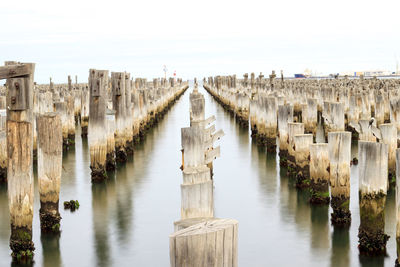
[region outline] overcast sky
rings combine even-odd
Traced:
[[[236,73],[241,76],[244,72],[269,73],[274,69],[278,72],[282,69],[287,76],[302,72],[307,68],[320,73],[372,70],[378,69],[396,71],[396,59],[400,59],[400,0],[371,1],[367,0],[337,0],[333,1],[313,0],[238,1],[232,0],[210,0],[192,1],[188,0],[94,1],[74,0],[64,1],[31,0],[27,1],[0,1],[0,61],[13,60],[36,63],[35,81],[47,83],[50,76],[57,82],[67,82],[67,74],[78,75],[79,81],[86,81],[89,68],[106,69],[113,71],[128,71],[135,77],[162,77],[164,63],[170,75],[175,71],[179,77],[187,78]]]

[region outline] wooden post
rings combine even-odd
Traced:
[[[89,91],[87,85],[86,88],[82,90],[81,99],[81,136],[83,137],[87,137],[88,133],[88,129],[89,113]]]
[[[4,97],[0,97],[1,102],[0,105],[0,183],[4,183],[7,182],[7,147],[6,128],[6,124],[7,118],[6,111],[5,106],[6,108],[6,102],[5,104],[6,98]]]
[[[329,204],[330,200],[329,191],[329,164],[330,166],[329,155],[328,144],[324,143],[319,143],[310,145],[310,174],[311,182],[310,203],[315,204]]]
[[[125,120],[126,150],[127,154],[129,155],[133,154],[133,126],[132,122],[133,122],[132,118],[133,112],[131,97],[132,93],[131,91],[130,74],[125,72],[125,100],[126,104],[125,109]]]
[[[107,141],[107,137],[104,131],[107,129],[106,118],[106,105],[108,77],[108,71],[104,70],[97,70],[91,69],[89,72],[89,88],[90,95],[89,118],[89,130],[88,137],[90,152],[90,157],[91,165],[90,163],[92,181],[102,181],[107,178],[106,167]]]
[[[115,170],[116,165],[115,152],[115,139],[114,135],[115,131],[115,111],[113,110],[107,110],[106,113],[107,133],[107,150],[106,169],[107,171],[111,171]]]
[[[7,143],[6,132],[4,128],[1,132],[0,130],[0,183],[4,183],[7,182],[7,160],[8,162],[7,155]]]
[[[294,151],[295,145],[294,140],[294,136],[301,134],[304,134],[304,124],[302,123],[296,123],[290,122],[292,123],[288,123],[288,134],[287,145],[288,151],[287,160],[288,168],[287,172],[289,177],[294,178],[295,178],[297,173],[296,171],[296,167],[295,150]]]
[[[238,221],[231,219],[217,219],[200,223],[174,233],[169,237],[170,251],[170,267],[187,266],[199,267],[220,266],[234,267],[238,266],[237,258],[238,250],[237,246],[238,238]]]
[[[344,131],[344,107],[343,103],[333,102],[324,102],[324,107],[322,116],[324,119],[325,136],[327,136],[329,132],[342,131]]]
[[[63,145],[63,149],[68,149],[68,121],[66,103],[64,102],[55,102],[54,105],[54,109],[59,115],[61,120],[62,126],[62,133]]]
[[[74,98],[73,91],[66,93],[65,99],[66,107],[66,111],[68,130],[68,147],[74,146],[75,144],[75,124],[74,109],[74,105],[75,103]]]
[[[296,167],[296,188],[305,188],[310,186],[310,147],[313,143],[313,134],[300,134],[294,136],[294,152]]]
[[[382,137],[377,139],[381,139],[381,142],[388,145],[388,180],[391,186],[396,184],[396,160],[397,138],[397,129],[395,125],[391,123],[386,123],[388,124],[381,124],[379,127],[381,136]]]
[[[60,116],[55,113],[47,113],[44,115],[40,115],[37,119],[38,143],[38,178],[40,198],[41,207],[40,210],[40,219],[42,232],[59,232],[61,216],[58,209],[61,177],[62,169],[62,152],[63,148],[62,139],[62,128]]]
[[[351,222],[351,214],[349,209],[350,199],[350,171],[351,149],[351,132],[330,132],[328,135],[329,157],[330,161],[330,174],[331,196],[331,204],[333,211],[331,216],[332,225],[349,226]]]
[[[257,143],[263,145],[267,145],[267,152],[276,153],[276,148],[277,126],[277,102],[275,97],[260,97],[258,104],[259,105],[258,109],[260,112],[260,118],[257,120],[260,121],[257,133]]]
[[[287,161],[289,155],[288,152],[289,141],[288,124],[289,123],[293,122],[293,106],[289,105],[281,105],[283,106],[278,106],[278,120],[279,142],[279,148],[280,166],[285,167],[288,165]]]
[[[302,117],[305,128],[305,132],[308,133],[312,133],[314,137],[316,136],[317,126],[317,118],[318,114],[317,107],[317,99],[309,98],[307,100],[307,104],[302,106]]]
[[[19,261],[29,261],[33,258],[34,245],[32,240],[33,200],[34,195],[33,188],[33,115],[32,111],[33,105],[34,72],[35,64],[29,63],[21,64],[29,69],[24,73],[19,75],[17,70],[20,65],[13,62],[6,62],[6,67],[0,67],[0,79],[7,78],[7,141],[8,169],[7,167],[8,187],[8,196],[11,224],[11,229],[10,246],[13,258]],[[6,71],[6,74],[1,71],[6,69],[13,69],[13,71]]]
[[[398,182],[396,184],[396,244],[397,260],[396,258],[395,266],[399,266],[400,262],[400,183]],[[400,181],[400,149],[396,149],[396,181]]]
[[[125,99],[125,72],[112,72],[111,76],[113,100],[113,108],[116,112],[115,118],[116,120],[115,145],[116,155],[116,162],[123,163],[127,161],[126,142],[125,119],[126,102]]]
[[[370,255],[386,255],[386,242],[390,237],[384,233],[385,219],[384,209],[386,200],[386,194],[388,187],[388,145],[380,143],[360,141],[358,144],[359,170],[360,224],[358,236],[359,238],[359,248],[360,252]]]

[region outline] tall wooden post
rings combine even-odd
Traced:
[[[5,126],[4,128],[1,132],[0,130],[0,183],[4,183],[7,182],[7,164],[8,160],[7,153],[7,139],[6,135]]]
[[[359,182],[360,224],[358,236],[359,238],[359,249],[361,253],[372,255],[381,254],[386,255],[386,242],[390,237],[384,233],[385,219],[384,209],[386,200],[386,194],[388,187],[388,145],[380,143],[360,141],[358,144],[359,164]]]
[[[397,129],[395,125],[391,123],[386,123],[388,124],[381,124],[379,127],[381,135],[381,142],[388,145],[388,175],[389,179],[388,179],[390,184],[393,185],[396,183],[396,160],[397,138]]]
[[[351,214],[349,209],[350,199],[350,171],[351,149],[351,132],[330,132],[328,135],[328,140],[330,164],[330,174],[331,196],[331,204],[333,211],[331,215],[331,220],[333,225],[349,226],[351,222]]]
[[[116,165],[115,152],[115,139],[114,135],[115,131],[115,111],[113,110],[109,110],[107,109],[106,113],[107,133],[107,152],[106,167],[107,171],[111,171],[115,170]]]
[[[68,92],[65,98],[66,106],[67,121],[68,129],[68,146],[74,146],[75,144],[75,124],[74,107],[75,103],[74,98],[73,91],[69,91],[71,92]]]
[[[7,79],[7,143],[8,166],[7,170],[8,184],[8,196],[11,224],[11,229],[10,246],[13,258],[17,260],[29,261],[33,258],[34,245],[32,241],[33,200],[33,156],[33,99],[34,77],[35,64],[31,63],[19,64],[15,62],[6,62],[6,67],[0,67],[0,79]]]
[[[300,134],[294,136],[294,152],[296,167],[296,188],[305,188],[310,186],[310,147],[313,143],[313,134]]]
[[[41,206],[40,211],[40,219],[42,231],[49,232],[59,232],[61,217],[58,210],[59,204],[59,198],[62,167],[62,128],[60,116],[55,113],[47,113],[44,115],[40,115],[37,119],[38,141],[38,176],[40,199]]]
[[[90,94],[88,89],[87,87],[82,90],[81,99],[81,136],[83,137],[87,137],[88,133],[88,129],[89,113],[89,98],[90,100],[89,94]]]
[[[396,245],[397,251],[396,249],[397,254],[397,258],[395,263],[396,267],[400,265],[400,215],[400,184],[399,182],[397,183],[396,184]],[[400,181],[400,149],[396,149],[396,180]]]
[[[61,120],[62,128],[62,135],[63,145],[63,149],[68,149],[68,125],[67,106],[65,102],[55,102],[54,105],[54,109],[59,115]]]
[[[116,158],[117,162],[122,163],[127,162],[126,142],[125,119],[126,104],[125,97],[125,72],[112,72],[111,75],[113,108],[116,112],[115,118],[116,122],[115,142]]]
[[[329,204],[330,200],[329,191],[329,164],[330,166],[329,155],[328,144],[324,143],[319,143],[310,145],[310,168],[311,188],[311,192],[310,203],[315,204]]]
[[[287,172],[289,177],[294,178],[295,178],[297,173],[296,170],[295,148],[294,137],[297,135],[304,134],[304,124],[302,123],[288,123],[288,138],[287,142],[288,152],[287,160],[288,168]]]
[[[91,69],[89,72],[90,103],[89,110],[89,133],[88,137],[90,152],[90,164],[92,181],[102,181],[107,178],[106,167],[107,141],[107,136],[105,133],[105,129],[107,129],[106,118],[106,107],[108,76],[108,70],[99,70]]]
[[[133,122],[132,117],[133,113],[132,102],[132,95],[130,77],[130,73],[125,73],[125,103],[126,101],[125,110],[125,125],[126,145],[125,143],[127,155],[132,154],[133,154]]]
[[[278,106],[278,120],[279,142],[279,148],[280,166],[286,167],[288,163],[287,162],[289,154],[288,155],[289,138],[288,127],[288,123],[294,122],[293,121],[293,106],[289,105],[282,105]]]

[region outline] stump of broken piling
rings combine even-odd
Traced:
[[[295,148],[294,137],[297,135],[304,134],[304,124],[302,123],[297,123],[291,122],[293,123],[288,123],[288,138],[287,142],[288,142],[287,146],[288,150],[287,160],[288,172],[288,176],[291,178],[295,178],[297,173],[296,170]]]
[[[331,215],[331,221],[334,226],[349,226],[351,222],[351,214],[349,209],[350,197],[350,169],[351,147],[351,132],[329,132],[328,137],[329,156],[330,164],[330,174],[331,196],[331,205],[333,212]]]
[[[310,204],[329,204],[330,200],[329,191],[329,164],[330,166],[329,157],[329,153],[328,144],[324,143],[319,143],[310,145],[310,188],[311,186],[310,195]]]
[[[89,87],[90,97],[89,120],[89,129],[88,138],[90,154],[90,159],[91,177],[93,182],[100,182],[107,179],[106,166],[107,144],[107,138],[103,131],[107,128],[106,119],[106,106],[108,75],[108,71],[104,70],[97,70],[91,69],[89,72]]]
[[[397,129],[395,125],[391,123],[387,123],[389,124],[383,124],[379,125],[379,128],[381,136],[381,142],[388,145],[388,175],[389,185],[395,185],[396,183],[396,160],[397,138]]]
[[[397,254],[396,265],[400,264],[399,263],[400,251],[400,183],[396,183],[396,249]],[[400,149],[396,149],[396,180],[400,182]]]
[[[0,183],[6,183],[7,181],[7,160],[8,162],[7,155],[7,142],[5,129],[2,131],[0,131]]]
[[[174,233],[169,237],[170,251],[170,266],[197,266],[201,267],[216,266],[237,266],[237,252],[238,230],[238,221],[231,219],[217,219],[200,223]]]
[[[47,113],[38,117],[37,118],[38,140],[38,178],[40,198],[41,207],[40,210],[40,216],[41,230],[44,232],[59,232],[61,217],[58,210],[59,197],[61,177],[62,167],[62,128],[60,116],[55,113]]]
[[[388,145],[381,143],[360,141],[358,145],[359,161],[359,176],[360,220],[360,224],[358,236],[359,238],[359,249],[361,253],[369,255],[386,255],[386,243],[389,238],[384,232],[385,221],[384,210],[386,199],[386,194],[388,187]]]
[[[294,136],[294,150],[296,169],[296,187],[301,189],[306,188],[310,186],[310,146],[313,142],[313,134],[301,134]]]
[[[106,169],[107,171],[111,171],[115,170],[116,166],[115,149],[115,141],[114,137],[115,129],[115,111],[111,110],[107,110],[106,112],[107,136],[107,140]]]
[[[279,105],[278,108],[278,121],[279,143],[279,148],[280,166],[285,167],[287,167],[288,149],[289,144],[288,139],[289,139],[288,132],[288,123],[294,122],[293,121],[293,106],[289,105]]]
[[[81,97],[81,136],[85,138],[87,137],[88,133],[89,112],[89,101],[90,97],[89,96],[89,92],[88,88],[86,88],[82,90]]]
[[[113,97],[112,99],[113,103],[113,109],[116,112],[115,117],[116,126],[115,137],[115,143],[116,161],[119,163],[125,163],[127,160],[126,141],[127,143],[126,128],[126,111],[125,88],[125,72],[111,72],[112,93]]]

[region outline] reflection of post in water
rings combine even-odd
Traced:
[[[108,242],[108,200],[108,184],[100,183],[92,183],[92,199],[93,219],[94,235],[96,255],[97,262],[96,266],[109,266],[109,252],[110,250]]]
[[[320,206],[311,206],[311,247],[314,249],[329,249],[329,235],[330,229],[328,221],[329,221],[329,205],[322,205]]]
[[[41,234],[41,239],[43,258],[43,266],[46,267],[55,267],[62,266],[62,260],[60,252],[60,246],[59,242],[60,236],[59,234],[55,234],[51,233],[49,234]]]
[[[348,229],[339,227],[334,227],[334,229],[332,235],[332,247],[331,262],[330,266],[335,267],[339,266],[344,267],[350,266],[350,254],[349,256],[350,248],[349,243],[350,235]]]
[[[297,196],[297,204],[295,210],[295,221],[297,225],[301,231],[307,231],[302,229],[307,229],[309,224],[310,226],[311,214],[311,209],[308,201],[309,199],[309,194],[308,190],[295,190],[295,192],[290,193]]]

